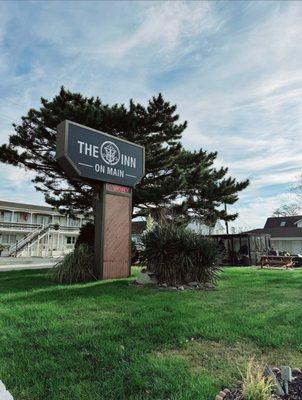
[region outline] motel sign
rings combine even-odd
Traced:
[[[112,183],[125,186],[132,187],[139,183],[144,173],[144,147],[127,141],[67,120],[58,125],[57,146],[57,159],[62,168],[73,178],[79,180],[83,180]]]
[[[71,179],[79,180],[88,183],[96,189],[93,201],[94,207],[95,234],[94,241],[94,274],[99,279],[111,279],[129,277],[131,270],[131,231],[132,209],[132,189],[142,178],[144,174],[145,157],[144,148],[141,146],[73,122],[66,120],[57,125],[57,138],[56,159],[61,167]]]

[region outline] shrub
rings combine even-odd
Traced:
[[[93,269],[94,265],[94,257],[92,248],[89,245],[81,244],[71,253],[65,256],[63,260],[58,263],[54,268],[54,276],[56,280],[60,283],[65,283],[69,284],[90,281],[96,279],[94,275]]]
[[[83,244],[85,244],[92,247],[94,246],[94,232],[95,230],[94,223],[90,221],[88,222],[80,228],[79,236],[78,237],[76,242],[75,247],[77,247]]]
[[[53,226],[54,231],[55,230],[59,230],[60,226],[60,224],[59,223],[55,223]]]
[[[272,400],[272,393],[274,385],[271,377],[264,377],[263,372],[264,368],[260,365],[255,363],[252,358],[248,363],[247,367],[246,374],[243,378],[243,387],[242,394],[244,400]]]
[[[153,230],[146,232],[143,238],[144,249],[141,251],[140,260],[149,270],[155,273],[160,282],[174,283],[182,283],[195,281],[205,283],[215,283],[220,269],[219,264],[220,255],[218,245],[213,241],[197,233],[191,231],[183,227],[178,226],[172,223],[167,223],[163,225],[155,225]]]

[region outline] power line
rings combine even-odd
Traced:
[[[11,123],[12,123],[12,119],[8,117],[1,114],[0,113],[0,118],[4,119],[10,122]]]
[[[14,104],[22,108],[26,108],[26,106],[24,105],[22,105],[12,100],[8,97],[3,95],[0,95],[0,98],[2,98],[7,100],[13,104]]]

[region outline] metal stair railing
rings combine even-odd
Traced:
[[[9,251],[8,254],[9,256],[13,256],[19,249],[21,247],[26,243],[41,230],[42,226],[39,226],[34,229],[34,230],[30,232],[26,235],[19,241],[13,244],[9,247]]]
[[[16,257],[19,252],[23,250],[26,246],[33,242],[36,238],[37,239],[52,226],[49,224],[45,226],[40,226],[35,229],[18,242],[11,246],[10,246],[8,255],[10,256],[14,256]]]
[[[48,234],[48,232],[52,226],[53,225],[49,225],[49,226],[42,230],[39,235],[32,240],[26,244],[27,248],[24,247],[21,251],[26,250],[28,250],[36,244],[38,240],[40,241],[42,239]]]

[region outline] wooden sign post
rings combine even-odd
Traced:
[[[108,279],[126,277],[130,275],[131,261],[131,231],[132,209],[132,190],[127,187],[110,184],[106,184],[101,185],[100,191],[95,201],[95,241],[94,245],[96,274],[100,279]]]
[[[95,237],[94,243],[95,265],[95,274],[100,279],[124,278],[130,276],[131,258],[131,232],[132,210],[132,187],[139,183],[144,174],[145,155],[143,147],[113,136],[78,124],[70,121],[64,121],[57,127],[57,148],[56,157],[59,164],[72,179],[83,181],[98,188],[94,203]]]

